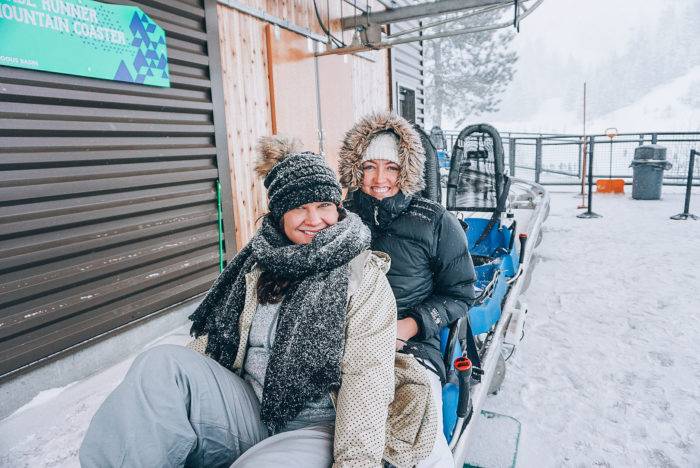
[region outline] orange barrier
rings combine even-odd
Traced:
[[[596,181],[597,190],[595,191],[598,193],[624,193],[624,179],[600,179]]]

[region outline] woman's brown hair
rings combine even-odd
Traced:
[[[288,289],[299,282],[280,277],[269,271],[262,271],[257,284],[257,292],[258,302],[261,304],[276,304],[282,301]]]

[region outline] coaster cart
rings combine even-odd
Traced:
[[[435,149],[438,160],[439,170],[441,177],[441,186],[446,186],[450,163],[450,158],[448,151],[447,142],[443,130],[438,126],[434,126],[430,132],[430,141]]]
[[[486,397],[498,391],[505,374],[504,354],[511,356],[522,337],[526,308],[518,299],[529,278],[529,266],[533,248],[527,239],[538,239],[542,223],[548,214],[549,196],[541,186],[509,177],[505,174],[504,154],[500,135],[494,127],[486,124],[469,125],[461,131],[452,150],[447,184],[446,207],[462,222],[477,275],[476,289],[477,297],[466,316],[441,331],[441,346],[448,377],[443,387],[443,430],[454,456],[456,466],[464,466]],[[426,158],[437,157],[429,138],[422,138],[426,147]]]

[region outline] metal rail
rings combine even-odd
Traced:
[[[494,30],[515,26],[518,31],[520,22],[532,13],[544,0],[441,0],[433,2],[424,3],[376,12],[370,12],[341,19],[341,26],[343,30],[354,29],[358,32],[361,42],[320,52],[317,56],[355,53],[363,51],[384,49],[403,44],[420,41],[425,41],[461,35]],[[429,34],[425,31],[437,25],[457,20],[493,9],[512,6],[516,7],[516,17],[514,21],[509,20],[483,26],[469,27]],[[433,16],[446,14],[460,12],[466,14],[434,23],[422,25],[409,31],[403,31],[393,36],[383,37],[381,26],[393,23],[414,20],[421,20]],[[412,31],[418,34],[408,37],[399,37]],[[529,8],[524,7],[527,1],[534,2]],[[476,9],[482,10],[474,12],[468,12]],[[235,1],[233,0],[218,0],[222,1]]]
[[[469,9],[502,4],[512,4],[513,0],[443,0],[428,3],[424,3],[402,7],[376,12],[372,12],[361,15],[345,17],[341,19],[341,26],[343,30],[353,29],[357,26],[368,26],[371,24],[387,24],[425,18],[438,15],[462,11]]]
[[[482,367],[485,371],[481,378],[481,382],[472,384],[473,415],[479,414],[487,398],[490,384],[494,377],[496,365],[501,350],[508,325],[516,309],[518,298],[528,275],[533,273],[528,271],[534,247],[534,242],[526,250],[522,265],[527,273],[518,277],[511,287],[504,303],[502,315],[497,323],[490,342],[482,359]],[[531,182],[519,179],[513,179],[513,186],[517,185],[524,186],[536,201],[533,215],[534,219],[528,226],[526,231],[530,239],[536,239],[539,234],[547,213],[547,208],[549,204],[549,194],[542,186]],[[458,441],[453,451],[455,466],[460,468],[464,465],[470,442],[476,430],[477,417],[472,416],[470,423],[466,425],[459,436]]]
[[[506,162],[510,175],[530,179],[543,185],[572,185],[581,184],[583,158],[582,154],[583,146],[582,135],[568,134],[549,134],[510,132],[502,132],[504,150],[509,156]],[[633,173],[629,166],[636,147],[645,144],[659,144],[667,147],[667,158],[674,165],[671,169],[664,172],[664,185],[685,185],[688,161],[686,156],[689,150],[700,145],[700,131],[673,131],[671,132],[640,132],[619,134],[611,140],[607,135],[591,135],[595,144],[596,154],[593,175],[594,179],[607,178],[620,178],[628,182],[632,180]],[[445,130],[444,135],[449,148],[453,147],[458,133]],[[700,185],[700,168],[696,164],[692,182],[694,186]]]
[[[696,156],[700,155],[700,153],[693,148],[690,152],[689,157],[688,172],[686,190],[684,205],[684,211],[681,213],[670,217],[675,220],[684,220],[691,219],[696,220],[700,219],[699,217],[689,212],[692,185],[692,181],[694,169],[694,162]]]
[[[246,4],[238,0],[215,0],[220,4],[224,5],[240,12],[288,30],[322,43],[327,44],[330,40],[324,35],[318,34],[306,28],[298,26],[290,21],[272,15],[263,10]]]

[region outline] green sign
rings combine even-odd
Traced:
[[[137,7],[106,4],[89,0],[0,0],[0,65],[165,87],[170,87],[167,54],[164,31]]]

